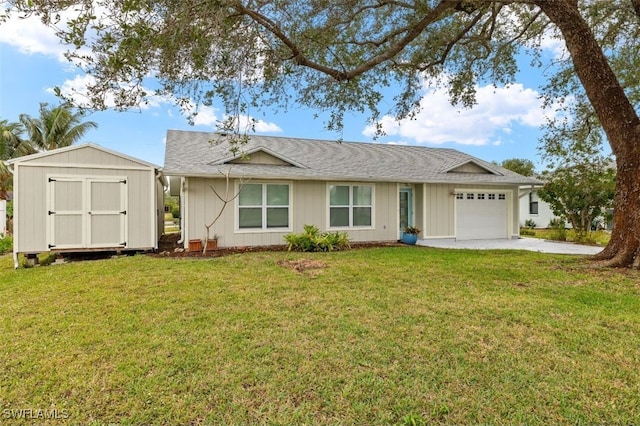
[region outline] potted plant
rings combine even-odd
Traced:
[[[418,234],[422,231],[418,228],[413,226],[408,226],[406,227],[405,227],[401,237],[401,241],[406,244],[413,245],[415,245],[417,241],[418,237]]]
[[[217,235],[214,234],[213,237],[209,238],[206,239],[206,251],[209,251],[216,250],[218,245],[218,240]]]

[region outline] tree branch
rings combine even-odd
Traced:
[[[633,7],[635,13],[638,18],[640,18],[640,0],[630,0]]]
[[[439,20],[446,11],[453,10],[458,3],[450,0],[442,0],[436,7],[431,10],[418,22],[414,25],[408,28],[404,37],[383,52],[371,58],[363,63],[359,66],[349,71],[340,71],[308,59],[300,50],[294,41],[287,36],[277,24],[264,15],[254,10],[248,8],[238,2],[235,6],[236,10],[246,15],[270,32],[284,44],[292,53],[291,59],[298,65],[307,67],[328,75],[338,81],[346,81],[351,80],[360,75],[365,73],[381,63],[394,57],[400,52],[410,43],[420,35],[428,25]]]

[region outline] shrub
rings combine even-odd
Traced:
[[[567,239],[566,225],[564,220],[557,218],[553,218],[549,223],[549,227],[551,228],[551,232],[548,237],[553,240],[560,241],[566,241]]]
[[[291,233],[284,236],[284,240],[288,245],[288,251],[313,252],[326,252],[342,250],[350,248],[350,242],[346,232],[320,232],[318,227],[311,225],[304,225],[304,232],[300,233]]]
[[[0,239],[0,254],[8,253],[9,252],[13,250],[13,240],[11,236],[7,236],[5,237]]]
[[[180,210],[179,206],[176,206],[171,209],[171,213],[174,219],[175,218],[180,218]]]
[[[532,229],[536,228],[537,224],[531,219],[527,219],[525,222],[525,227],[531,229]]]
[[[520,229],[520,235],[533,236],[537,235],[536,234],[535,230],[531,228],[525,227],[521,228]]]

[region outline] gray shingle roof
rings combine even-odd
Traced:
[[[352,142],[346,142],[251,135],[247,144],[242,147],[243,152],[254,152],[262,150],[289,162],[293,166],[254,164],[227,164],[226,162],[235,158],[225,137],[216,133],[171,130],[167,131],[164,174],[170,176],[219,176],[229,170],[232,177],[301,180],[377,181],[411,183],[434,183],[503,184],[516,184],[520,185],[541,184],[538,180],[522,176],[498,166],[453,149]],[[491,173],[463,173],[449,171],[470,162],[474,163]]]

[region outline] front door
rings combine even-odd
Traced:
[[[404,231],[405,227],[409,226],[413,226],[413,188],[401,188],[399,194],[399,226],[400,236]]]

